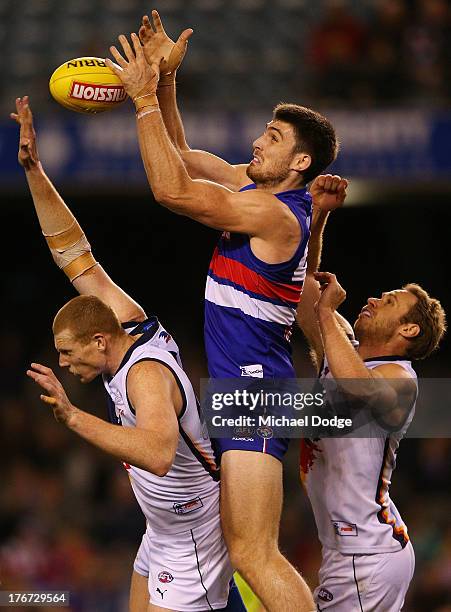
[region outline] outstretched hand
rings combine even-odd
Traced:
[[[39,396],[41,400],[52,407],[56,420],[69,426],[70,419],[77,410],[70,402],[62,385],[53,372],[52,369],[37,363],[32,363],[30,368],[26,373],[29,377],[42,387],[46,393]]]
[[[337,175],[325,174],[327,175],[319,175],[312,183],[309,190],[312,196],[314,205],[324,211],[331,211],[343,206],[347,193],[348,181]]]
[[[321,309],[325,309],[335,311],[346,300],[346,292],[338,282],[336,275],[328,272],[315,272],[314,275],[315,278],[320,284],[321,297],[315,305],[315,309],[318,313]]]
[[[144,56],[143,48],[136,33],[132,33],[131,38],[133,50],[126,36],[121,34],[119,38],[126,60],[121,54],[115,46],[110,47],[110,50],[117,63],[112,62],[108,57],[105,61],[107,66],[118,76],[130,98],[134,101],[137,96],[153,94],[156,92],[160,74],[160,63],[163,57],[161,56],[149,66]]]
[[[139,38],[143,46],[145,58],[149,65],[156,63],[163,57],[160,67],[161,74],[162,76],[174,73],[178,68],[182,62],[186,52],[189,39],[193,32],[191,28],[185,29],[180,35],[175,43],[167,34],[164,29],[159,13],[155,9],[152,12],[152,23],[147,15],[143,16],[141,26],[139,30]]]
[[[18,159],[19,163],[26,171],[39,164],[39,159],[36,141],[36,135],[33,124],[33,118],[29,103],[29,97],[25,96],[21,98],[16,98],[16,113],[11,113],[10,118],[16,121],[20,126],[19,146]]]

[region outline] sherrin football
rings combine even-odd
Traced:
[[[125,101],[127,95],[120,80],[105,63],[102,58],[92,57],[82,57],[65,62],[54,71],[50,79],[49,86],[51,94],[56,101],[68,109],[81,113],[94,114],[113,109]]]

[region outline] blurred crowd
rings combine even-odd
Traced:
[[[0,87],[0,109],[7,114],[16,95],[30,94],[37,111],[62,112],[52,100],[47,86],[50,75],[57,66],[72,58],[91,55],[105,58],[118,35],[136,30],[142,14],[156,8],[160,11],[168,33],[175,37],[187,26],[195,30],[179,76],[180,94],[184,109],[208,111],[239,111],[244,108],[266,108],[280,101],[296,101],[321,107],[372,108],[387,106],[446,107],[451,97],[451,48],[449,44],[451,13],[450,0],[218,0],[130,0],[126,3],[115,0],[106,5],[100,0],[29,0],[24,7],[10,0],[0,0],[0,52],[5,59],[5,72]]]
[[[14,331],[4,331],[0,338],[2,348],[0,368],[2,395],[0,402],[2,482],[0,490],[0,578],[2,589],[21,589],[62,590],[71,592],[71,609],[75,612],[125,612],[132,564],[145,527],[143,518],[131,492],[126,472],[120,463],[96,450],[56,422],[48,408],[39,401],[39,391],[23,375],[30,357],[57,368],[55,353],[47,343],[30,355],[30,339],[13,324]],[[448,490],[451,479],[451,440],[405,440],[401,444],[392,490],[395,501],[407,522],[416,553],[416,572],[404,612],[450,612],[451,606],[451,500]],[[285,479],[285,506],[281,529],[281,546],[287,555],[302,571],[312,586],[316,585],[320,551],[309,503],[301,487],[298,476],[298,442],[294,439],[286,462]],[[72,402],[105,418],[106,406],[101,385],[82,386],[66,373],[62,378]],[[196,350],[190,348],[190,369],[202,373],[204,367],[198,355],[198,363],[191,363]]]
[[[314,95],[319,99],[335,104],[355,103],[374,106],[388,106],[401,103],[442,105],[449,101],[451,94],[451,48],[448,41],[451,31],[451,8],[448,0],[376,0],[366,15],[359,15],[351,3],[344,0],[328,0],[324,7],[324,14],[313,27],[308,38],[306,51]]]

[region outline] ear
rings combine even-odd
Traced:
[[[413,338],[419,335],[420,331],[420,327],[418,324],[410,323],[404,323],[399,329],[399,331],[400,335],[407,339]]]
[[[300,173],[304,172],[308,168],[309,168],[312,162],[311,156],[305,152],[301,152],[295,154],[291,163],[290,169],[294,170]]]
[[[96,344],[97,349],[101,352],[105,352],[106,350],[106,339],[104,335],[100,333],[96,333],[95,335],[94,333],[93,339]]]

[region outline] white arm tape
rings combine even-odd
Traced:
[[[91,251],[91,247],[84,233],[76,243],[69,247],[64,249],[60,248],[56,249],[50,247],[50,251],[55,262],[60,269],[63,269],[80,256]]]

